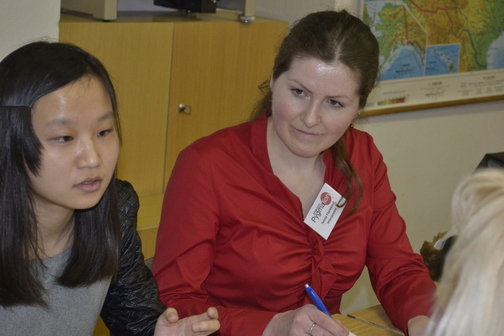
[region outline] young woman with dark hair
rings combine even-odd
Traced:
[[[218,329],[217,311],[212,307],[200,315],[181,320],[173,308],[166,309],[159,301],[156,282],[144,263],[139,236],[136,232],[138,198],[130,183],[114,178],[120,144],[120,127],[115,92],[107,72],[98,59],[76,46],[60,43],[34,42],[15,50],[0,62],[0,321],[3,335],[92,335],[99,314],[114,335],[206,335]]]

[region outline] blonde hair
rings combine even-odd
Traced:
[[[437,324],[429,331],[428,335],[437,336],[472,336],[476,335],[495,336],[504,336],[504,319],[502,315],[504,308],[504,170],[498,169],[482,169],[464,180],[456,189],[452,202],[452,224],[456,239],[447,256],[438,290],[438,299],[441,307],[434,316],[439,316]]]

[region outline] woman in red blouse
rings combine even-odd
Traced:
[[[211,305],[218,308],[222,335],[348,335],[348,329],[313,306],[305,291],[305,284],[310,284],[320,296],[331,314],[338,313],[342,295],[351,288],[366,265],[377,296],[395,325],[411,335],[421,335],[428,320],[434,286],[420,256],[414,253],[405,232],[405,224],[397,210],[382,157],[368,134],[352,128],[351,124],[365,104],[378,75],[378,44],[369,27],[345,11],[325,11],[308,15],[297,23],[283,41],[276,59],[266,94],[251,122],[222,130],[195,142],[181,152],[166,190],[153,268],[164,304],[175,307],[182,316],[194,314]]]

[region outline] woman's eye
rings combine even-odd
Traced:
[[[112,131],[112,129],[106,129],[108,130],[104,130],[98,133],[98,136],[103,137],[111,133]]]
[[[68,142],[74,139],[73,138],[72,136],[59,136],[61,137],[57,137],[53,139],[54,141],[63,143]]]
[[[304,93],[304,91],[300,89],[292,89],[293,94],[297,96],[302,96]]]
[[[329,100],[329,105],[333,107],[344,107],[336,100]]]

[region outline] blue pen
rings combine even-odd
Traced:
[[[322,301],[313,289],[312,287],[307,284],[305,284],[306,291],[309,296],[317,308],[321,311],[329,316],[331,316],[331,315],[325,306]]]

